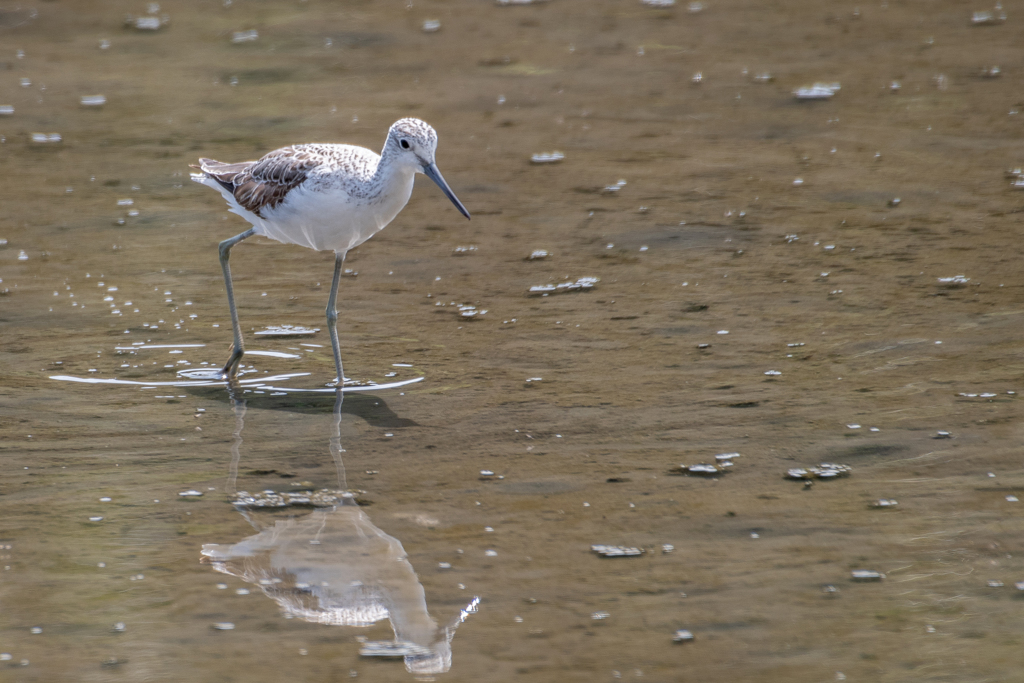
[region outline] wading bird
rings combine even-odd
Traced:
[[[318,250],[334,250],[335,268],[326,314],[337,373],[336,385],[343,386],[344,378],[337,329],[336,297],[346,253],[388,225],[409,201],[417,172],[432,179],[468,220],[470,214],[448,186],[434,161],[438,135],[430,125],[418,119],[404,118],[391,125],[381,155],[366,148],[341,144],[300,144],[274,150],[257,161],[225,163],[201,157],[193,180],[218,190],[229,204],[229,210],[247,220],[253,227],[220,243],[219,252],[234,332],[233,350],[220,375],[233,380],[245,351],[234,298],[229,262],[230,248],[253,234]]]

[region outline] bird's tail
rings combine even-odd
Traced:
[[[207,158],[200,158],[198,165],[193,164],[189,167],[201,170],[202,174],[193,174],[192,179],[203,184],[208,177],[230,192],[234,190],[234,178],[256,162],[251,161],[236,163],[226,163]]]

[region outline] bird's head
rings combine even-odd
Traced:
[[[410,167],[417,173],[422,173],[435,182],[463,215],[469,219],[470,215],[464,206],[455,195],[441,175],[434,160],[437,146],[437,133],[430,125],[421,120],[413,118],[405,118],[396,122],[391,126],[382,156],[390,157],[396,163]]]
[[[424,167],[434,162],[437,145],[437,133],[430,125],[421,120],[413,118],[404,118],[394,123],[390,128],[385,149],[398,160],[416,167],[417,172],[421,172]]]

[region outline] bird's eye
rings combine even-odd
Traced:
[[[400,146],[404,149],[410,149],[410,144],[408,140],[406,139],[401,139],[400,142]]]

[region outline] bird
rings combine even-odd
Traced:
[[[232,353],[219,374],[221,379],[234,380],[245,351],[234,297],[229,260],[231,247],[256,234],[278,241],[335,253],[335,267],[326,314],[337,373],[335,387],[343,387],[344,377],[337,328],[337,293],[346,253],[389,225],[411,198],[415,174],[422,173],[435,182],[463,216],[470,219],[470,213],[450,188],[435,163],[438,134],[427,122],[413,118],[401,118],[391,126],[380,155],[363,147],[345,144],[317,143],[291,145],[272,151],[256,161],[226,163],[201,157],[191,180],[220,191],[231,211],[251,223],[251,228],[219,243],[219,258],[223,273],[234,334]]]

